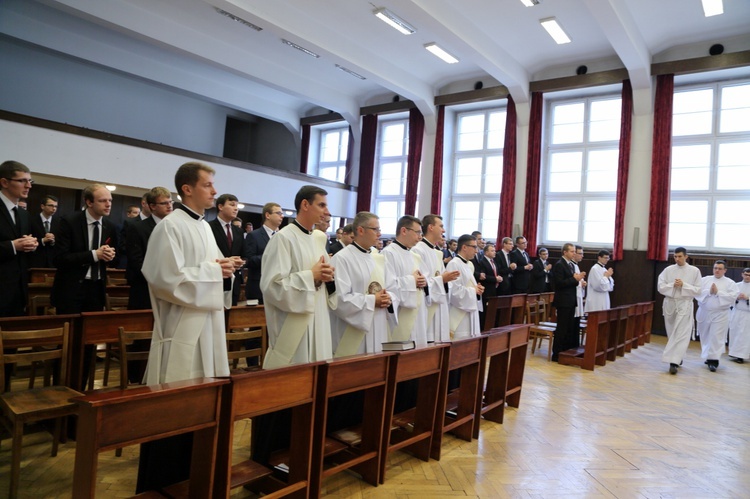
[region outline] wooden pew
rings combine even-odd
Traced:
[[[313,419],[315,411],[318,370],[321,363],[310,363],[275,369],[250,372],[232,375],[230,384],[224,387],[217,459],[216,477],[213,498],[229,497],[231,489],[251,483],[256,489],[277,498],[288,495],[304,498],[309,496],[313,434]],[[232,446],[235,422],[241,419],[254,417],[292,408],[290,448],[282,460],[289,468],[288,483],[283,482],[272,476],[273,470],[256,462],[249,460],[232,465]]]
[[[79,405],[76,452],[73,482],[73,498],[95,498],[98,453],[189,432],[194,432],[194,437],[189,488],[189,498],[210,498],[213,484],[222,387],[230,382],[226,379],[195,379],[159,385],[138,387],[125,390],[103,391],[72,399]]]
[[[443,362],[445,358],[445,350],[449,348],[449,344],[437,344],[427,347],[401,352],[391,357],[388,382],[386,410],[383,431],[383,447],[381,452],[380,475],[379,483],[383,484],[385,480],[387,453],[397,450],[407,450],[423,461],[429,460]],[[414,379],[419,379],[418,393],[416,407],[404,413],[394,415],[397,383]]]
[[[484,360],[480,363],[479,382],[479,393],[477,397],[474,424],[472,434],[473,438],[479,438],[480,421],[482,416],[491,421],[502,423],[504,418],[504,414],[509,358],[510,352],[509,348],[510,332],[507,327],[493,329],[484,333],[488,337],[483,344],[481,356]],[[488,370],[491,374],[487,375]]]
[[[72,348],[73,362],[71,366],[71,388],[81,391],[86,388],[81,386],[83,377],[83,360],[85,346],[106,343],[116,344],[119,340],[118,327],[122,327],[127,330],[136,331],[153,330],[154,321],[152,310],[138,310],[126,311],[88,312],[81,313],[78,328],[74,330]]]
[[[316,498],[320,496],[323,479],[351,468],[362,476],[363,480],[377,487],[379,482],[383,432],[383,424],[385,416],[386,389],[389,376],[390,358],[395,353],[383,353],[352,356],[328,361],[320,367],[317,394],[310,496]],[[334,397],[360,391],[364,393],[363,418],[358,439],[349,444],[338,441],[334,442],[327,438],[327,424],[329,400]],[[332,461],[332,465],[326,468],[326,461]]]
[[[488,331],[496,327],[523,323],[523,317],[525,312],[526,294],[518,294],[516,295],[511,295],[491,297],[488,299],[487,310],[485,310],[485,318],[482,331]]]
[[[505,398],[508,406],[516,408],[520,407],[520,400],[529,340],[529,325],[518,324],[510,326],[509,351],[509,359]],[[493,376],[492,371],[488,375]]]
[[[610,320],[609,322],[610,310],[602,310],[588,313],[587,324],[587,334],[585,346],[561,352],[559,358],[559,363],[563,365],[575,365],[587,370],[594,370],[594,365],[604,366],[607,359],[607,354]]]
[[[225,311],[226,334],[230,334],[234,331],[242,329],[249,329],[252,331],[258,328],[257,335],[251,337],[260,339],[260,347],[247,350],[244,349],[244,345],[236,345],[237,341],[232,345],[228,345],[229,352],[229,358],[235,362],[234,368],[239,358],[258,357],[259,361],[258,365],[262,367],[267,349],[267,333],[265,311],[263,305],[256,306],[235,306]],[[235,347],[243,352],[234,353]]]
[[[479,373],[482,360],[483,343],[487,340],[487,336],[472,337],[452,342],[449,349],[445,350],[446,358],[443,362],[438,403],[430,457],[439,461],[441,453],[443,434],[450,431],[459,438],[468,441],[472,438],[476,408],[476,403],[479,391]],[[460,369],[460,386],[449,394],[448,387],[449,372]]]
[[[629,353],[634,349],[638,349],[638,332],[641,328],[643,317],[643,305],[639,303],[637,304],[632,304],[628,306],[628,322],[625,340],[625,353]]]
[[[654,301],[648,302],[643,302],[644,307],[643,314],[643,321],[641,325],[641,331],[639,335],[639,345],[642,345],[646,343],[650,343],[654,308]]]
[[[42,283],[43,284],[49,284],[51,285],[54,280],[56,269],[54,268],[29,268],[29,283],[32,284]]]

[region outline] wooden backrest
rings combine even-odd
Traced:
[[[232,307],[226,311],[226,328],[227,332],[239,329],[248,329],[266,327],[266,321],[264,307],[261,305],[259,306],[236,306]]]
[[[119,344],[120,366],[120,388],[123,389],[129,385],[128,376],[128,361],[141,360],[148,360],[149,350],[141,351],[128,351],[127,346],[132,345],[134,341],[138,340],[142,341],[149,340],[149,345],[153,335],[153,331],[127,331],[122,327],[118,327]]]
[[[119,311],[93,312],[85,312],[81,314],[82,328],[82,342],[84,345],[104,343],[116,343],[119,341],[118,328],[122,327],[127,330],[138,331],[152,330],[154,325],[153,314],[151,310],[123,310]]]
[[[538,325],[541,319],[540,320],[539,300],[540,296],[537,294],[530,294],[526,295],[525,308],[524,319],[524,323]]]
[[[65,380],[66,376],[68,353],[69,324],[64,322],[63,327],[39,330],[17,331],[0,331],[0,393],[4,392],[5,382],[5,365],[18,364],[29,364],[51,360],[59,360],[60,368],[59,380]],[[5,349],[18,350],[14,353],[4,353]]]

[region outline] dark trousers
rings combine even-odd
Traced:
[[[557,307],[557,327],[555,331],[554,336],[552,355],[552,360],[556,361],[560,352],[577,347],[579,341],[578,336],[578,332],[575,327],[575,306],[571,307]]]

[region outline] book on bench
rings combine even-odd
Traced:
[[[383,342],[382,347],[383,351],[402,351],[406,350],[415,349],[416,345],[413,340],[408,340],[404,341],[399,341]]]

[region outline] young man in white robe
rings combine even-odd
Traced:
[[[743,363],[745,359],[750,359],[750,268],[744,268],[742,274],[743,280],[737,284],[739,292],[731,315],[729,329],[729,350],[728,354],[734,362]]]
[[[479,312],[482,308],[481,296],[484,291],[484,286],[477,283],[474,274],[474,267],[471,261],[476,255],[478,250],[477,239],[471,235],[462,235],[458,241],[456,257],[447,264],[447,271],[458,271],[460,274],[458,278],[449,284],[450,291],[449,296],[450,309],[449,314],[450,333],[453,340],[481,335],[481,327]]]
[[[710,371],[715,372],[718,367],[720,358],[725,349],[729,324],[730,308],[734,305],[739,293],[737,284],[725,276],[727,263],[722,260],[718,260],[714,263],[712,276],[706,276],[701,279],[701,291],[696,300],[698,304],[698,310],[696,314],[697,330],[700,337],[701,349],[701,358],[705,359]]]
[[[701,284],[701,278],[700,271],[695,267],[687,263],[687,254],[685,248],[679,247],[674,250],[675,264],[669,266],[661,272],[658,278],[657,289],[665,297],[662,306],[668,340],[662,356],[662,361],[670,364],[669,370],[670,374],[676,374],[687,350],[694,327],[693,316],[693,299],[700,294]]]
[[[209,225],[203,218],[205,210],[213,206],[216,193],[214,186],[214,170],[203,163],[192,162],[181,165],[175,176],[176,187],[182,198],[182,205],[157,224],[150,236],[142,268],[143,275],[148,283],[154,317],[154,328],[144,382],[149,385],[195,378],[229,376],[229,371],[225,335],[224,309],[231,306],[231,290],[224,292],[224,279],[233,277],[235,269],[241,267],[241,258],[224,258],[216,243]],[[140,451],[137,493],[158,488],[182,481],[189,476],[192,447],[192,435],[188,434],[143,444]]]
[[[388,316],[394,314],[388,310],[394,298],[385,288],[385,258],[372,249],[381,232],[378,215],[368,212],[359,212],[352,222],[354,238],[352,242],[334,255],[330,263],[335,267],[336,301],[336,308],[331,311],[331,322],[334,357],[341,357],[364,353],[382,353],[382,343],[388,341]]]
[[[262,256],[260,288],[263,294],[269,344],[263,365],[265,369],[329,359],[333,357],[330,321],[328,310],[328,297],[334,293],[334,267],[330,264],[326,247],[327,237],[323,232],[314,230],[316,224],[331,216],[327,206],[327,191],[315,186],[303,186],[294,198],[298,218],[276,233],[269,242]]]
[[[605,250],[600,250],[597,256],[597,263],[590,269],[589,276],[585,307],[586,312],[611,309],[609,293],[613,291],[614,287],[614,281],[612,277],[614,270],[605,266],[610,259],[610,253]]]
[[[419,242],[422,236],[420,219],[407,215],[399,219],[396,230],[397,235],[393,243],[384,248],[381,254],[385,256],[386,274],[386,288],[395,295],[394,311],[397,325],[390,330],[389,341],[414,341],[417,347],[427,345],[427,309],[424,298],[427,281],[419,269],[421,262],[421,257],[410,250]]]
[[[447,272],[443,260],[443,251],[436,246],[442,241],[445,231],[442,219],[439,215],[430,214],[422,218],[422,229],[423,235],[422,240],[413,247],[411,251],[417,254],[421,257],[420,271],[427,281],[426,289],[430,292],[425,298],[427,310],[427,342],[450,342],[448,291],[448,283],[455,280],[460,275],[457,270]]]

